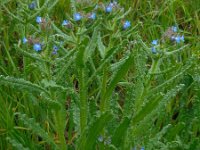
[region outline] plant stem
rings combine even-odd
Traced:
[[[79,82],[80,98],[80,120],[81,132],[82,134],[87,124],[87,109],[88,111],[87,104],[87,88],[85,78],[85,72],[84,67],[80,69],[79,76]]]
[[[104,112],[105,110],[106,98],[105,100],[106,87],[107,75],[106,71],[107,73],[107,67],[105,67],[103,71],[102,86],[101,91],[101,95],[100,108],[101,112]]]

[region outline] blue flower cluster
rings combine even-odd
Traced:
[[[83,19],[85,18],[89,20],[93,21],[97,19],[97,15],[96,12],[93,12],[99,8],[98,4],[93,11],[85,15],[79,12],[74,13],[73,16],[73,21],[75,22],[79,22]],[[105,9],[105,13],[111,13],[114,9],[118,8],[118,4],[115,0],[114,2],[110,2],[109,4],[105,5],[105,8],[103,5],[103,9]],[[45,27],[46,20],[40,16],[37,16],[35,20],[37,24],[41,25],[41,27]],[[29,42],[29,43],[33,44],[33,49],[38,52],[42,50],[42,44],[37,41],[38,42]],[[126,20],[122,22],[122,26],[121,24],[123,30],[126,30],[131,27],[131,22],[128,20]],[[72,24],[71,21],[64,19],[61,24],[63,27],[72,28]],[[34,1],[28,5],[31,10],[36,8],[36,2]],[[58,48],[55,44],[52,49],[53,49],[52,54],[57,54]],[[22,43],[25,44],[29,41],[25,36],[22,40]]]
[[[113,9],[113,8],[117,6],[117,2],[115,1],[110,3],[106,6],[105,11],[107,13],[111,13]]]
[[[42,49],[42,45],[38,42],[35,42],[33,45],[33,49],[38,52],[39,51],[43,50]],[[31,40],[26,38],[25,36],[22,40],[22,43],[25,44],[29,42],[30,44],[31,42]]]
[[[171,40],[174,41],[179,44],[179,43],[184,42],[184,37],[182,34],[181,36],[179,35],[173,36],[175,35],[171,36]],[[174,33],[176,33],[178,30],[176,26],[172,26],[171,28]]]
[[[126,29],[130,27],[131,25],[130,21],[126,20],[128,21],[125,21],[123,25],[123,29]]]
[[[185,41],[184,39],[184,35],[180,35],[176,32],[178,32],[178,28],[176,26],[172,26],[171,28],[170,26],[170,29],[172,32],[173,33],[172,36],[169,37],[171,40],[172,41],[178,44]],[[155,53],[156,55],[157,51],[156,47],[158,47],[158,40],[156,40],[158,39],[154,40],[150,43],[152,44],[151,50],[154,55]]]
[[[157,52],[156,47],[158,44],[158,40],[154,40],[150,43],[154,46],[151,48],[153,54],[156,54]]]
[[[182,35],[183,36],[178,35],[177,36],[173,36],[172,35],[171,40],[174,41],[179,44],[179,43],[184,42],[184,36]]]

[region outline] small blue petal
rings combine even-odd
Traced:
[[[56,53],[57,55],[58,48],[59,50],[58,46],[54,45],[53,48],[53,52],[51,53],[55,55]]]
[[[152,43],[153,45],[157,45],[158,44],[158,40],[153,40]]]
[[[96,13],[93,12],[89,17],[89,19],[95,20],[96,18]]]
[[[43,50],[42,49],[42,47],[40,43],[36,43],[33,45],[33,49],[38,52],[39,51]]]
[[[59,50],[58,46],[54,45],[53,48],[53,52],[51,53],[55,55],[56,53],[57,55],[58,48]]]
[[[99,142],[103,142],[103,137],[101,136],[99,136],[98,139]]]
[[[59,50],[58,49],[58,48],[55,44],[53,47],[54,52],[55,51]]]
[[[29,9],[33,10],[34,9],[36,8],[36,1],[35,3],[34,1],[29,4]]]
[[[28,41],[28,39],[24,37],[22,40],[23,44],[27,43]]]
[[[114,3],[109,3],[110,8],[111,7],[114,7]]]
[[[173,37],[172,35],[171,40],[174,41],[176,37],[174,35]]]
[[[40,24],[41,22],[42,24],[42,17],[38,16],[36,18],[36,22]]]
[[[172,26],[172,28],[173,32],[177,32],[177,27],[176,26]]]
[[[125,21],[123,25],[123,29],[126,29],[130,27],[131,25],[130,21]]]
[[[108,7],[109,6],[113,8],[116,4],[117,6],[117,2],[116,1],[109,3]]]
[[[136,150],[136,147],[134,147],[130,150]]]
[[[75,21],[79,21],[83,18],[82,17],[80,13],[75,13],[73,16],[73,17]]]
[[[111,6],[107,6],[105,10],[106,12],[107,13],[113,12],[112,11],[112,7]]]
[[[180,36],[176,36],[178,37],[175,37],[175,41],[178,43],[182,42],[181,41],[181,37]]]
[[[181,41],[184,42],[184,37],[183,34],[180,38]]]
[[[145,150],[145,148],[143,147],[141,147],[141,150]]]
[[[157,52],[155,47],[152,47],[151,50],[153,54],[156,54]]]
[[[183,35],[181,36],[177,35],[179,36],[175,37],[175,39],[176,43],[180,43],[181,41],[184,42],[184,36]]]
[[[63,20],[62,25],[62,26],[66,26],[69,25],[69,21],[68,20]]]

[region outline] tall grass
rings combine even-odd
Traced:
[[[0,5],[0,126],[0,149],[60,149],[64,150],[68,149],[91,150],[116,149],[123,150],[142,149],[153,150],[157,149],[176,150],[181,149],[196,150],[200,149],[200,72],[199,63],[200,35],[200,0],[189,1],[179,0],[154,1],[126,0],[119,0],[118,4],[114,6],[111,13],[105,12],[105,8],[110,3],[105,1],[45,0],[28,1],[1,0]],[[169,30],[173,25],[178,27],[177,35],[184,35],[186,41],[178,43],[169,39]],[[73,15],[78,12],[84,17],[79,21],[74,20]],[[159,43],[155,46],[156,52],[152,51],[153,46],[151,42],[157,38]],[[124,21],[131,21],[131,27],[123,29]],[[87,19],[91,12],[96,12],[96,19]],[[34,51],[34,44],[40,44],[42,50]],[[42,16],[42,22],[36,23],[36,16]],[[63,20],[69,20],[69,25],[62,25]],[[27,42],[22,41],[25,36]]]

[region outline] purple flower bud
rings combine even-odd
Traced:
[[[55,54],[53,55],[57,54],[57,52],[59,48],[55,45],[53,46],[53,50],[52,54]]]
[[[34,1],[29,4],[29,8],[30,10],[34,10],[36,7],[36,2]]]
[[[172,35],[171,40],[174,41],[176,37],[174,35],[173,37]]]

